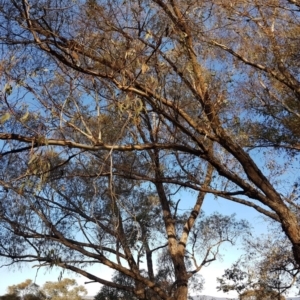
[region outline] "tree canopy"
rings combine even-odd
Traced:
[[[44,295],[40,290],[38,285],[32,282],[32,280],[28,279],[27,280],[21,283],[7,287],[7,294],[0,297],[1,300],[41,300],[45,299]]]
[[[46,282],[41,289],[37,284],[35,284],[29,279],[21,283],[7,287],[8,294],[1,296],[0,297],[1,300],[82,300],[82,297],[87,294],[86,289],[82,286],[78,286],[74,279],[65,278],[57,282]]]
[[[46,282],[43,286],[41,291],[45,295],[46,299],[57,300],[81,300],[84,298],[81,298],[87,294],[87,292],[84,286],[78,286],[78,285],[74,279],[65,278],[57,282]]]
[[[156,299],[187,299],[188,283],[200,270],[218,257],[221,242],[235,242],[237,236],[249,227],[245,222],[214,214],[211,221],[200,218],[203,201],[213,201],[210,195],[245,205],[278,223],[288,240],[288,248],[298,269],[300,262],[299,185],[300,114],[299,39],[300,4],[298,0],[214,0],[210,1],[140,0],[125,1],[113,0],[62,1],[46,0],[0,0],[0,67],[2,87],[0,109],[1,162],[0,167],[0,254],[9,264],[35,261],[38,267],[56,266],[73,271],[101,284],[133,293],[138,299],[145,299],[148,289]],[[128,285],[110,281],[99,275],[89,272],[87,265],[104,265],[130,278],[133,283]],[[153,256],[163,258],[170,267],[168,282],[164,282],[154,268]],[[179,201],[181,191],[188,193],[188,200]],[[140,264],[145,257],[146,271]],[[185,201],[185,212],[180,208]]]
[[[218,278],[218,289],[227,292],[233,290],[239,294],[241,299],[247,299],[256,295],[257,299],[262,299],[266,298],[275,299],[284,299],[284,295],[292,286],[298,295],[299,293],[299,270],[290,250],[290,245],[288,239],[280,233],[276,225],[271,234],[253,238],[246,238],[244,242],[245,252],[230,268],[226,269],[222,277]]]

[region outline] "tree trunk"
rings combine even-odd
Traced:
[[[174,284],[175,286],[174,300],[187,300],[188,292],[188,279],[187,272],[184,260],[184,255],[181,255],[183,254],[177,252],[176,256],[174,257],[173,258],[173,263],[175,268],[175,272],[176,280]]]

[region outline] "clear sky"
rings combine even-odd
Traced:
[[[28,267],[23,266],[22,270],[18,268],[13,269],[5,267],[0,268],[0,295],[5,294],[7,286],[19,283],[24,281],[27,279],[31,279],[41,286],[47,281],[58,281],[59,273],[58,269],[53,268],[52,271],[41,269],[37,272],[36,268]],[[203,209],[207,215],[215,211],[228,215],[235,213],[237,214],[237,218],[247,219],[254,228],[256,232],[266,232],[266,224],[262,219],[262,218],[254,209],[221,199],[216,200],[212,198],[207,198],[204,202]],[[221,276],[226,268],[229,268],[234,261],[238,258],[241,252],[238,246],[234,247],[227,245],[223,251],[224,257],[222,262],[215,262],[203,269],[200,273],[205,279],[205,283],[204,290],[200,293],[206,295],[224,297],[222,296],[235,297],[236,293],[226,294],[226,295],[216,290],[216,278]],[[105,274],[105,278],[109,278],[112,272],[106,268],[97,266],[97,270],[94,266],[88,270],[97,275]],[[94,296],[99,290],[102,285],[96,283],[85,284],[89,295]],[[63,276],[68,278],[72,278],[76,279],[78,283],[83,285],[85,281],[89,281],[85,278],[71,273],[66,272]],[[188,205],[188,201],[182,201],[181,207],[184,207],[185,203]]]

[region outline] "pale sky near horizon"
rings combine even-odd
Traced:
[[[216,278],[221,276],[226,268],[229,268],[234,261],[239,258],[240,251],[237,246],[234,247],[226,245],[222,262],[214,262],[209,266],[201,270],[200,274],[204,277],[205,281],[204,289],[198,294],[221,297],[235,297],[236,293],[225,294],[216,290],[217,283]],[[229,201],[220,199],[216,200],[209,198],[204,202],[203,209],[207,215],[215,211],[228,215],[235,213],[237,214],[237,219],[247,219],[255,229],[256,232],[266,232],[266,224],[255,210]],[[32,279],[37,284],[41,286],[47,281],[57,281],[59,276],[59,272],[54,270],[52,272],[42,269],[40,269],[36,277],[36,268],[24,267],[19,270],[17,268],[13,271],[5,267],[0,269],[0,295],[6,294],[6,288],[10,285],[21,283],[27,279]],[[85,285],[89,295],[94,296],[100,289],[102,285],[95,283],[91,283]],[[80,284],[84,285],[84,282],[89,280],[83,277],[66,272],[63,276],[65,278],[74,278]],[[98,270],[93,267],[92,268],[94,275],[105,273],[105,277],[109,279],[112,272],[102,267]]]

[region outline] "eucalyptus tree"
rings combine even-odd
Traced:
[[[298,67],[299,25],[299,2],[286,0],[250,1],[245,0],[181,1],[146,0],[120,1],[55,1],[1,0],[0,7],[1,70],[3,86],[0,111],[1,163],[1,236],[2,242],[0,254],[15,261],[39,260],[41,265],[57,265],[72,270],[100,283],[132,291],[142,300],[145,296],[145,285],[162,298],[186,299],[188,278],[202,265],[196,262],[194,270],[188,270],[185,258],[205,195],[210,194],[251,207],[280,224],[291,245],[295,261],[300,265],[299,185],[293,168],[298,168],[299,144],[298,128],[300,87]],[[157,213],[162,245],[166,244],[174,269],[174,294],[168,294],[152,279],[150,263],[145,277],[140,271],[138,250],[132,251],[137,243],[146,254],[161,245],[150,247],[136,237],[145,235],[141,221],[135,221],[144,203],[153,201],[142,214]],[[128,288],[99,278],[74,263],[102,263],[134,279],[136,286]],[[183,222],[179,217],[178,191],[184,189],[197,192]],[[35,254],[27,253],[29,244]],[[116,260],[107,258],[109,252]]]
[[[74,279],[65,278],[57,282],[46,282],[43,286],[40,293],[44,294],[46,299],[57,300],[83,300],[85,295],[87,294],[87,291],[84,286],[80,285],[79,287],[78,285]]]
[[[46,299],[44,294],[41,292],[40,287],[36,284],[31,281],[33,280],[28,279],[23,282],[15,285],[13,285],[8,287],[7,290],[8,293],[6,295],[0,296],[0,299],[5,300],[5,299],[16,300],[42,300]]]
[[[191,246],[186,249],[185,264],[187,268],[193,276],[190,277],[188,283],[188,299],[193,299],[192,293],[200,293],[206,280],[198,272],[205,266],[207,266],[221,257],[220,247],[226,242],[234,246],[239,235],[243,235],[244,231],[248,231],[248,224],[243,221],[236,221],[234,215],[228,216],[223,216],[217,213],[207,216],[202,213],[191,233],[192,237],[190,242]],[[149,240],[142,237],[145,247],[147,267],[146,270],[140,270],[144,273],[148,270],[148,277],[173,296],[175,288],[173,283],[176,282],[174,265],[165,244],[162,248],[164,251],[160,251],[155,261],[155,272],[153,271],[152,258],[149,260]],[[104,299],[108,300],[119,299],[137,299],[134,292],[125,290],[115,289],[110,286],[103,285],[95,299],[98,300]],[[112,281],[115,283],[129,287],[134,285],[134,279],[119,272],[115,272]],[[145,293],[146,299],[160,299],[149,287],[145,287]],[[185,220],[186,216],[181,216],[181,223]],[[141,225],[142,229],[145,226]]]
[[[226,269],[222,277],[217,278],[218,285],[218,289],[224,292],[235,291],[239,294],[240,299],[247,299],[256,296],[254,299],[283,299],[289,293],[299,294],[299,269],[291,251],[289,242],[286,236],[280,232],[279,226],[273,222],[269,227],[269,233],[265,235],[248,237],[244,238],[243,245],[244,252],[238,260],[234,262],[230,268]]]
[[[74,279],[65,278],[57,282],[46,282],[41,288],[36,284],[32,282],[32,280],[28,279],[21,283],[14,285],[10,286],[9,285],[7,289],[8,293],[4,296],[0,296],[0,299],[15,300],[44,300],[48,299],[55,300],[66,300],[70,299],[75,300],[82,300],[87,293],[86,289],[82,286],[78,286]]]

